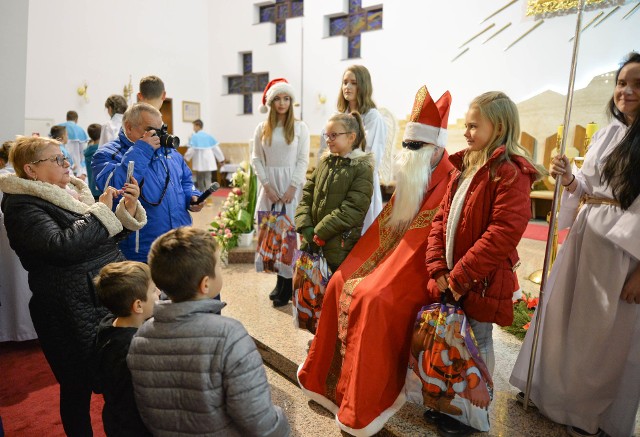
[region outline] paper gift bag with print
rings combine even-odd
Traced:
[[[294,325],[301,329],[305,329],[315,334],[318,322],[320,317],[325,290],[331,276],[331,272],[326,260],[322,254],[321,248],[318,254],[314,254],[298,250],[295,251],[294,262],[293,287],[293,317]]]
[[[480,431],[486,432],[490,429],[488,408],[492,399],[493,382],[486,365],[480,356],[471,328],[463,311],[459,306],[450,305],[443,302],[429,305],[422,308],[417,315],[412,336],[410,362],[405,389],[408,400],[448,415],[455,419]]]
[[[270,211],[258,211],[258,240],[255,260],[256,272],[262,272],[279,273],[289,278],[292,274],[292,267],[294,251],[297,246],[297,235],[292,221],[285,213],[284,203],[281,211],[275,211],[275,204]]]

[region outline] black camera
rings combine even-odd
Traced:
[[[160,139],[160,143],[162,147],[171,148],[177,149],[180,144],[180,139],[177,137],[168,133],[167,130],[167,125],[164,123],[160,129],[155,129],[154,128],[155,132],[154,136],[158,136]]]

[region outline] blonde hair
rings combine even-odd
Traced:
[[[347,68],[343,74],[337,103],[337,108],[339,112],[346,112],[349,108],[349,102],[344,97],[342,90],[342,82],[344,79],[344,75],[349,71],[355,75],[357,87],[357,111],[361,114],[366,114],[371,109],[377,107],[372,98],[373,87],[370,74],[367,68],[362,65],[352,65]]]
[[[492,91],[481,94],[470,103],[470,108],[476,107],[481,115],[491,122],[494,128],[492,135],[487,145],[480,151],[470,151],[464,155],[463,166],[463,177],[471,174],[487,162],[497,148],[503,145],[505,146],[505,153],[492,165],[491,176],[495,177],[495,170],[500,163],[504,161],[512,162],[511,156],[520,156],[537,168],[536,164],[532,161],[527,151],[518,142],[521,133],[518,109],[513,101],[505,93],[498,91]]]
[[[39,137],[33,137],[19,136],[15,141],[9,152],[9,159],[13,166],[17,176],[24,179],[30,179],[24,170],[24,166],[41,158],[41,153],[50,145],[60,146],[61,142],[51,138]]]
[[[151,271],[152,278],[158,288],[165,292],[173,302],[180,302],[189,300],[195,297],[201,280],[206,276],[215,277],[215,271],[217,260],[217,251],[218,247],[214,237],[207,231],[191,227],[180,227],[169,231],[156,239],[152,244],[148,257],[148,261]]]
[[[269,113],[266,121],[263,127],[263,131],[261,139],[264,144],[271,145],[273,132],[278,124],[277,112],[274,107],[275,103],[275,98],[271,101]],[[289,96],[291,99],[291,103],[285,116],[283,127],[283,132],[286,143],[290,144],[294,141],[295,132],[294,128],[295,120],[293,109],[293,97]]]
[[[365,151],[366,145],[366,140],[365,129],[361,114],[355,111],[347,114],[345,113],[337,113],[330,117],[329,122],[336,122],[341,124],[345,130],[350,133],[352,132],[356,134],[356,137],[352,146],[352,150],[359,148],[363,151]]]

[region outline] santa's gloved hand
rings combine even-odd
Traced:
[[[314,232],[314,228],[312,227],[306,227],[298,231],[303,237],[306,242],[310,244],[313,243]]]

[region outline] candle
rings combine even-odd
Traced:
[[[586,138],[590,140],[593,135],[598,129],[598,124],[595,123],[595,122],[591,122],[587,124],[586,129]]]
[[[562,138],[564,129],[564,125],[559,125],[557,129],[557,132],[558,138]]]

